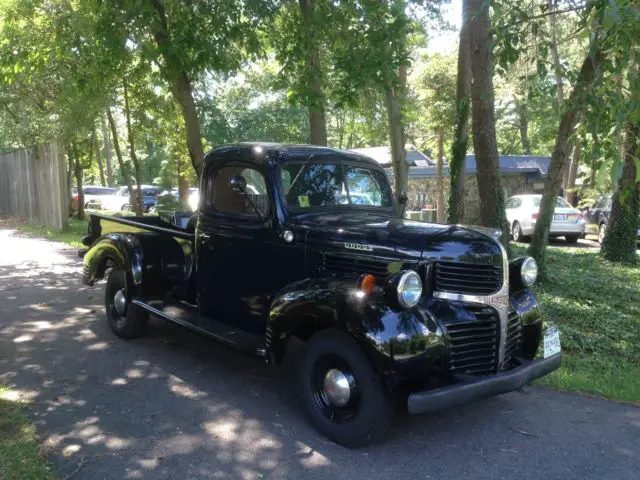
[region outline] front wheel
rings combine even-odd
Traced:
[[[137,338],[143,334],[146,328],[148,321],[148,313],[137,308],[130,303],[130,298],[127,292],[126,273],[120,269],[113,269],[109,275],[105,290],[105,305],[108,324],[111,330],[120,338],[129,339]]]
[[[303,409],[313,425],[322,435],[339,444],[351,448],[363,447],[382,436],[389,426],[393,418],[394,410],[393,404],[380,376],[375,372],[367,358],[354,340],[347,334],[335,329],[328,329],[315,334],[307,343],[299,371],[298,388]]]
[[[598,240],[601,246],[603,244],[606,233],[606,224],[604,223],[600,225],[598,233]]]
[[[575,244],[577,243],[579,239],[579,235],[565,235],[565,239],[568,244]]]

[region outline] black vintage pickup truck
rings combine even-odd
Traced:
[[[403,220],[384,171],[368,157],[327,148],[268,144],[239,144],[215,149],[205,156],[197,214],[168,221],[160,217],[109,217],[92,214],[85,243],[83,281],[89,285],[106,276],[105,302],[108,324],[118,337],[131,338],[143,334],[150,314],[189,328],[276,365],[281,362],[287,343],[294,337],[306,342],[297,367],[297,391],[301,404],[313,425],[325,436],[348,447],[361,447],[383,434],[396,410],[403,407],[414,414],[456,406],[480,398],[512,391],[558,368],[562,357],[557,329],[544,323],[530,286],[536,281],[537,267],[530,257],[508,261],[505,250],[490,230]]]

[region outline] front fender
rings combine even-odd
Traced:
[[[290,284],[277,295],[271,306],[267,330],[267,346],[277,363],[281,358],[286,341],[292,334],[305,340],[318,330],[331,326],[337,327],[351,334],[379,371],[403,377],[415,367],[421,368],[438,363],[441,359],[444,346],[442,333],[428,313],[420,308],[406,310],[389,307],[381,291],[366,295],[355,288],[354,282],[331,279],[308,279]]]

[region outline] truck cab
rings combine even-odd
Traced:
[[[306,342],[296,371],[296,388],[304,411],[314,426],[326,437],[348,447],[360,447],[383,435],[398,406],[416,414],[454,406],[476,399],[514,390],[559,367],[561,356],[558,331],[544,322],[532,287],[538,271],[532,258],[509,259],[498,239],[500,233],[486,229],[403,220],[385,173],[376,162],[362,155],[321,147],[249,143],[216,148],[205,156],[198,211],[180,226],[155,217],[114,217],[91,215],[82,278],[87,285],[106,277],[105,302],[108,324],[119,337],[132,338],[144,333],[149,314],[174,322],[278,366],[291,338]]]

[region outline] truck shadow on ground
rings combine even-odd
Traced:
[[[557,425],[539,423],[539,415],[552,407],[532,391],[519,392],[432,415],[411,417],[401,414],[383,441],[363,450],[351,451],[323,439],[310,427],[298,411],[292,389],[295,354],[290,355],[284,368],[275,369],[174,325],[153,319],[147,337],[128,342],[117,339],[107,328],[102,301],[103,285],[90,290],[79,283],[80,267],[72,252],[62,252],[50,264],[24,262],[17,265],[0,265],[0,380],[13,386],[16,398],[31,401],[30,415],[37,424],[45,452],[62,475],[77,478],[304,478],[419,477],[453,477],[476,471],[516,473],[527,451],[543,447]],[[564,420],[585,422],[584,438],[596,438],[600,427],[590,419],[584,419],[578,408]],[[588,450],[568,461],[579,479],[581,472],[594,472],[585,466]],[[564,458],[571,446],[564,445],[550,453]],[[632,412],[631,422],[637,422],[635,433],[639,432],[640,417]],[[632,463],[634,449],[621,454]],[[572,396],[557,394],[557,405]]]

